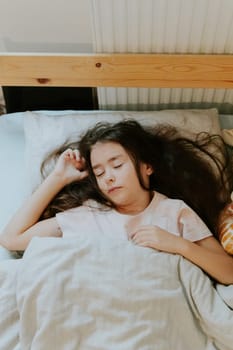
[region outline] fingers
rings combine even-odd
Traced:
[[[66,160],[70,160],[75,162],[80,170],[85,168],[85,162],[84,158],[80,156],[80,153],[78,149],[73,149],[69,148],[63,152],[63,154]]]
[[[135,232],[131,233],[128,235],[128,239],[134,244],[138,245],[142,245],[146,244],[147,245],[146,241],[148,240],[148,235],[147,231],[141,228]]]
[[[64,157],[68,159],[80,161],[81,158],[80,157],[79,151],[76,149],[74,150],[70,148],[69,148],[63,152],[63,155],[66,156]]]
[[[156,226],[150,225],[145,225],[147,226],[142,226],[137,229],[137,230],[133,232],[128,235],[128,238],[133,244],[146,247],[152,247],[157,249],[158,242],[159,238],[157,235],[158,231],[158,229]]]
[[[144,247],[153,247],[153,239],[151,235],[152,234],[144,233],[140,233],[140,235],[137,231],[136,235],[135,233],[131,239],[131,242],[136,245]]]
[[[81,171],[80,174],[80,178],[79,179],[81,180],[87,177],[88,175],[88,171],[84,170],[85,171]]]
[[[85,162],[84,158],[80,156],[80,153],[78,149],[74,149],[73,152],[73,156],[75,160],[83,164],[84,166]]]
[[[129,232],[128,234],[128,238],[129,240],[133,240],[135,237],[135,236],[147,231],[149,231],[153,228],[155,227],[153,226],[149,226],[150,225],[146,226],[143,226],[139,227],[136,231],[132,232]]]

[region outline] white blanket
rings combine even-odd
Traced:
[[[19,350],[19,315],[17,310],[16,297],[16,287],[17,273],[20,263],[18,260],[10,259],[6,259],[4,260],[0,260],[0,350]]]
[[[168,350],[207,350],[214,349],[233,350],[233,311],[228,307],[205,274],[198,268],[179,256],[162,253],[148,248],[138,247],[127,241],[90,238],[81,235],[73,239],[47,238],[34,238],[16,269],[17,281],[15,293],[20,320],[18,326],[20,345],[19,349],[24,350],[54,349],[59,350]],[[12,350],[16,347],[2,347],[2,340],[5,334],[0,320],[1,335],[0,340],[0,350]],[[14,332],[18,322],[14,319]]]

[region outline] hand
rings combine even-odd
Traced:
[[[85,169],[85,159],[81,158],[78,150],[67,149],[67,150],[62,153],[59,157],[53,171],[54,174],[61,177],[65,182],[65,184],[68,184],[72,182],[81,180],[88,176],[88,172]]]
[[[147,225],[149,226],[142,226],[135,232],[131,233],[128,237],[133,243],[143,247],[147,247],[170,253],[175,253],[173,254],[179,253],[179,249],[183,239],[157,226]]]

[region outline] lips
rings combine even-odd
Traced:
[[[122,187],[113,187],[108,190],[108,194],[110,194],[116,191]]]

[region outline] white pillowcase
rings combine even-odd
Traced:
[[[60,146],[69,139],[70,141],[78,140],[81,134],[96,123],[102,121],[116,122],[120,120],[132,118],[136,119],[144,125],[153,126],[159,123],[166,123],[177,127],[189,134],[204,131],[214,134],[221,134],[217,109],[206,109],[204,110],[172,110],[137,112],[121,111],[68,111],[63,114],[55,112],[51,115],[45,112],[26,112],[24,115],[24,129],[26,141],[26,147],[25,154],[29,191],[33,191],[41,182],[40,166],[45,157],[52,151]]]
[[[1,196],[0,205],[0,233],[6,224],[21,204],[27,193],[24,160],[24,140],[23,117],[22,113],[14,113],[12,114],[2,115],[0,118],[0,162],[1,166],[0,177],[0,192]],[[0,249],[0,258],[3,254],[3,249]]]

